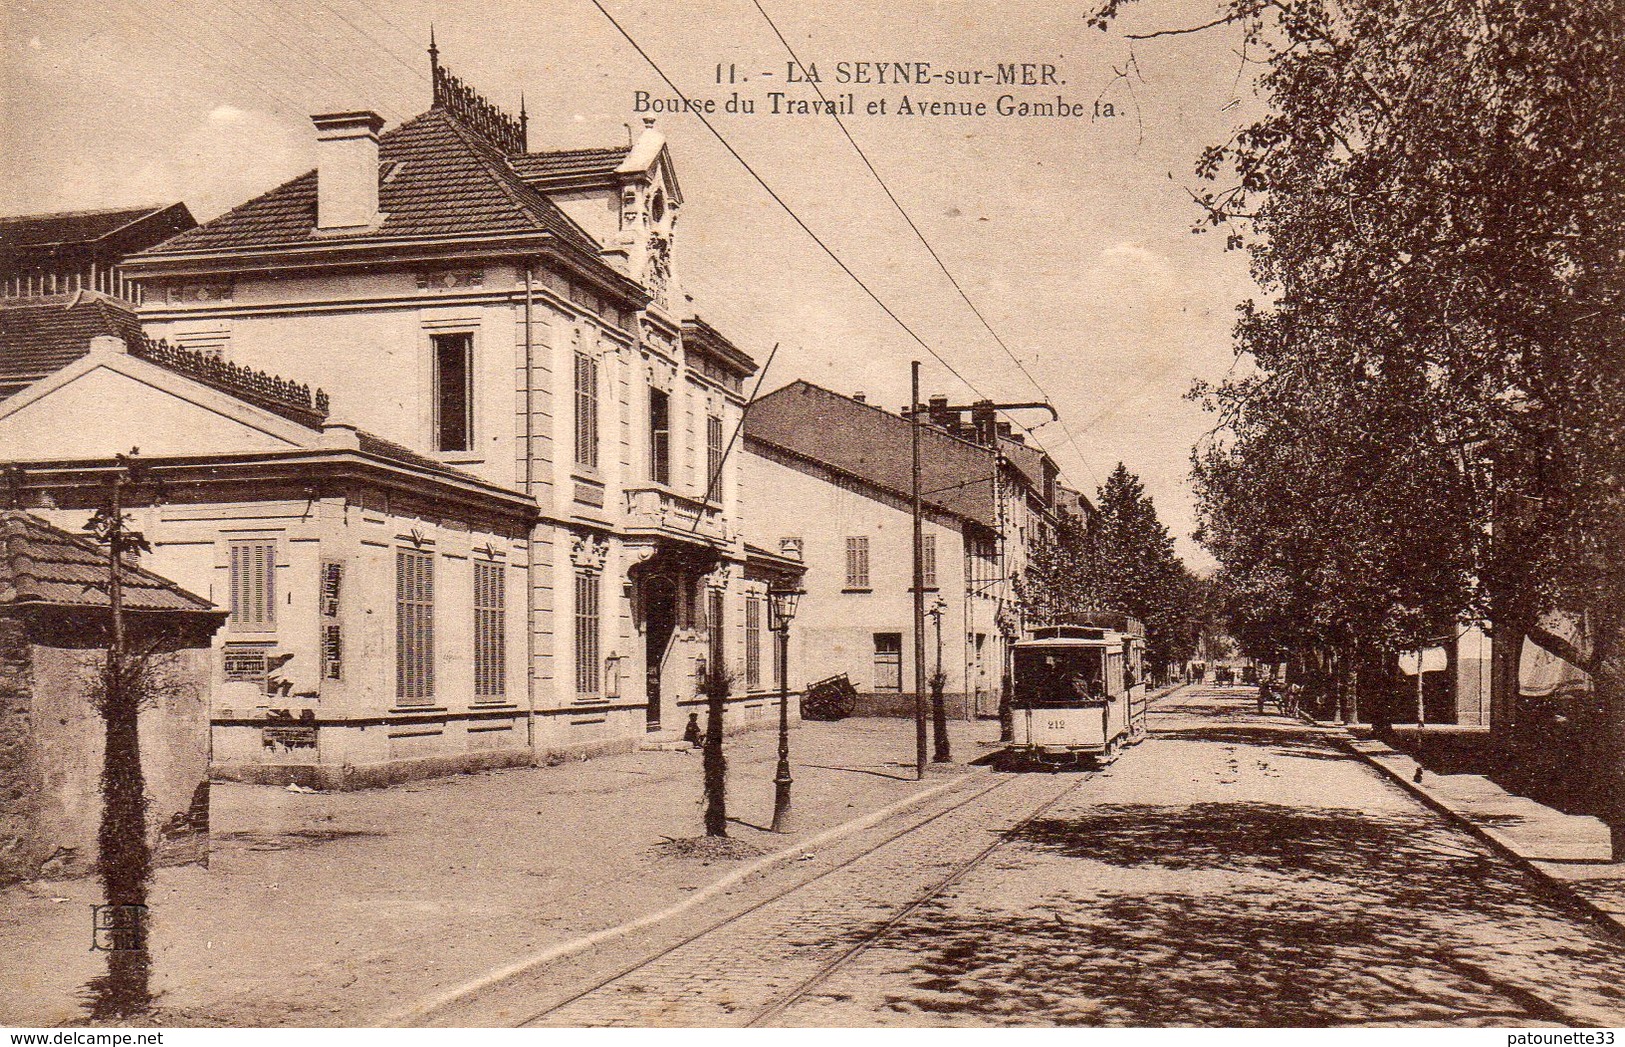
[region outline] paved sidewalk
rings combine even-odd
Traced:
[[[213,812],[214,845],[211,866],[159,870],[152,890],[154,983],[162,1023],[180,1025],[351,1025],[371,1023],[399,1007],[538,951],[664,909],[766,855],[977,770],[963,763],[987,752],[978,742],[997,735],[997,723],[952,723],[958,763],[934,769],[924,782],[913,781],[913,723],[893,718],[798,725],[791,741],[796,834],[769,834],[777,737],[771,729],[730,737],[728,749],[732,849],[724,852],[678,845],[702,834],[700,759],[696,752],[640,752],[545,768],[514,769],[415,783],[386,790],[311,794],[260,786],[216,785]],[[101,955],[88,950],[93,880],[22,884],[0,893],[0,1025],[41,1026],[82,1020],[81,987],[101,972]],[[782,866],[766,875],[796,875]]]
[[[1424,769],[1419,783],[1415,780],[1418,763],[1409,755],[1370,735],[1366,728],[1333,730],[1332,738],[1415,795],[1469,827],[1476,834],[1530,870],[1556,890],[1574,901],[1610,930],[1625,938],[1625,864],[1612,863],[1609,832],[1605,824],[1595,817],[1566,814],[1507,791],[1484,776],[1464,773],[1440,774]]]

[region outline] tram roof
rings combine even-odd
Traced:
[[[1119,645],[1125,640],[1142,640],[1140,635],[1109,628],[1072,625],[1042,627],[1032,630],[1032,634],[1016,643],[1016,647],[1051,646],[1069,646],[1084,647],[1110,645]]]

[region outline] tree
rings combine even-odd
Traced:
[[[1017,593],[1027,617],[1035,621],[1062,620],[1083,607],[1117,611],[1139,618],[1147,629],[1146,661],[1157,668],[1187,658],[1195,646],[1192,631],[1195,592],[1192,577],[1174,551],[1173,537],[1160,519],[1139,478],[1120,463],[1096,493],[1096,511],[1086,529],[1068,519],[1062,520],[1053,537],[1034,550],[1025,573],[1017,580]]]
[[[1450,614],[1488,613],[1503,656],[1528,636],[1593,672],[1615,754],[1607,771],[1616,854],[1625,854],[1625,614],[1625,545],[1625,373],[1621,323],[1625,202],[1618,159],[1625,144],[1625,93],[1618,87],[1618,57],[1625,49],[1625,1],[1526,0],[1229,0],[1215,22],[1140,34],[1134,39],[1236,26],[1269,111],[1198,158],[1200,225],[1226,230],[1228,246],[1247,249],[1267,302],[1243,306],[1237,349],[1256,370],[1205,392],[1220,421],[1215,443],[1197,456],[1206,537],[1237,589],[1256,595],[1274,636],[1292,645],[1411,645]],[[1577,647],[1541,627],[1541,614],[1555,610],[1585,621],[1592,641]],[[1129,0],[1106,0],[1092,20],[1103,29]]]
[[[127,636],[122,594],[125,556],[151,550],[143,535],[131,529],[124,508],[129,491],[146,481],[145,470],[133,459],[119,454],[108,484],[108,502],[94,512],[84,529],[107,548],[109,615],[108,647],[94,690],[105,733],[101,787],[103,805],[98,836],[98,874],[103,886],[105,917],[98,917],[121,929],[111,935],[107,974],[93,985],[93,1018],[117,1018],[141,1014],[150,1009],[150,961],[146,943],[148,889],[153,867],[147,829],[147,801],[139,738],[139,713],[152,698],[153,685],[147,656],[131,652]]]

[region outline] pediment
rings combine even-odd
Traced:
[[[317,432],[152,363],[117,352],[97,351],[0,402],[0,461],[55,461],[103,459],[138,447],[144,458],[285,451],[316,446],[321,436]]]

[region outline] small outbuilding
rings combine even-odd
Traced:
[[[100,783],[105,728],[93,697],[112,628],[106,553],[93,542],[63,530],[26,511],[0,510],[0,884],[44,876],[70,876],[93,869],[101,807]],[[207,839],[212,639],[227,613],[150,570],[128,564],[120,575],[128,645],[148,660],[152,685],[140,714],[140,735],[150,834],[160,861],[187,861],[202,856]]]

